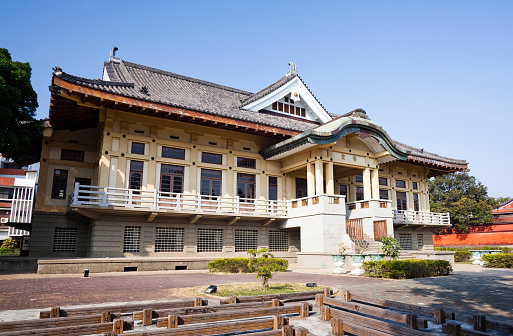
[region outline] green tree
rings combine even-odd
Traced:
[[[382,249],[385,254],[385,256],[389,257],[394,260],[398,257],[399,257],[401,248],[398,241],[394,238],[393,237],[383,236],[381,239],[382,245]]]
[[[492,217],[491,211],[499,204],[494,198],[488,196],[487,189],[481,182],[477,181],[475,177],[471,176],[466,173],[454,173],[434,178],[430,184],[430,203],[431,211],[436,212],[450,212],[452,226],[462,231],[466,231],[469,226],[474,223],[479,224],[492,223]]]
[[[39,138],[42,133],[41,121],[35,120],[35,111],[38,106],[36,93],[33,89],[30,81],[31,75],[31,68],[29,64],[15,61],[12,61],[11,56],[7,49],[0,48],[0,152],[7,157],[16,160]]]

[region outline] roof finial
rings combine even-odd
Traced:
[[[298,75],[297,65],[295,63],[291,62],[289,62],[290,69],[287,73],[286,75],[288,76],[289,75]]]
[[[115,54],[118,49],[115,45],[111,50],[110,55],[109,61],[117,63],[120,63],[122,59],[118,57],[115,56]]]

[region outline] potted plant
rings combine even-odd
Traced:
[[[343,274],[347,273],[347,270],[343,269],[343,265],[345,264],[345,259],[346,257],[345,252],[351,248],[352,247],[347,244],[342,243],[338,244],[338,246],[339,254],[333,254],[332,256],[335,267],[333,271],[334,274]]]
[[[366,254],[365,256],[364,252],[368,250],[367,246],[366,246],[362,244],[356,244],[355,243],[354,248],[355,253],[353,254],[347,254],[350,256],[352,264],[354,268],[350,273],[353,275],[363,275],[364,272],[361,267],[365,259]]]

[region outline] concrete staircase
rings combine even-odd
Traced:
[[[364,233],[363,234],[363,239],[355,239],[353,240],[356,245],[360,247],[362,247],[366,249],[365,254],[372,253],[382,252],[381,249],[382,243],[374,240],[374,238]]]

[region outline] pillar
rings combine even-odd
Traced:
[[[371,173],[372,193],[372,198],[375,199],[380,199],[379,190],[379,170],[377,169],[373,169],[372,171],[371,169]]]
[[[307,181],[308,191],[307,189],[308,196],[311,196],[315,195],[315,189],[316,191],[315,184],[315,180],[314,171],[311,163],[307,163]]]
[[[372,198],[371,189],[371,177],[370,168],[365,168],[363,171],[363,182],[364,196],[364,200],[369,200]]]
[[[315,163],[315,193],[316,195],[320,195],[324,193],[324,189],[323,168],[323,162],[320,160],[316,160]]]
[[[327,176],[326,193],[329,194],[335,194],[335,189],[334,172],[334,168],[333,161],[332,163],[331,161],[327,163]]]

